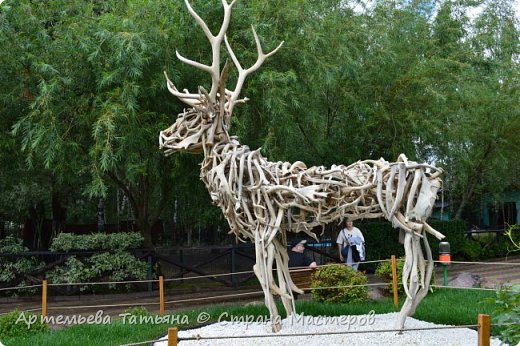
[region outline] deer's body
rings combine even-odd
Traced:
[[[309,233],[315,226],[328,224],[348,216],[355,218],[370,218],[383,216],[372,189],[378,186],[370,180],[370,174],[360,174],[344,166],[334,166],[328,169],[322,166],[307,168],[301,161],[294,164],[286,162],[271,162],[261,155],[260,150],[251,151],[249,147],[234,140],[227,143],[220,143],[212,148],[210,156],[205,158],[202,164],[201,179],[205,184],[214,203],[221,207],[230,224],[231,230],[238,238],[245,240],[254,240],[254,230],[258,227],[273,225],[285,232],[291,223],[293,232],[305,231],[315,238],[314,233]],[[371,173],[375,170],[364,163],[358,163],[357,166],[364,168],[366,173]],[[365,198],[361,206],[354,201],[362,194]],[[349,203],[357,206],[357,211],[346,207]],[[299,213],[287,214],[287,211],[297,209]],[[281,212],[285,213],[282,219],[276,220]],[[250,230],[244,234],[244,229]]]
[[[266,58],[274,53],[281,45],[269,54],[264,54],[257,36],[253,29],[259,56],[257,62],[248,69],[243,70],[226,40],[227,50],[240,74],[234,91],[227,90],[224,85],[227,74],[228,64],[220,74],[220,46],[225,34],[234,1],[230,4],[223,0],[225,14],[223,23],[218,35],[214,36],[186,0],[188,9],[207,35],[213,49],[213,62],[211,66],[203,65],[178,55],[179,59],[208,72],[213,79],[210,93],[201,88],[198,94],[180,93],[168,78],[169,91],[191,107],[179,115],[175,123],[160,134],[160,147],[170,154],[180,150],[204,154],[200,176],[207,188],[214,203],[220,207],[238,240],[255,242],[256,262],[254,269],[264,292],[266,304],[270,312],[274,331],[278,331],[282,328],[272,293],[280,295],[288,316],[295,312],[293,292],[302,293],[293,283],[288,271],[287,233],[302,231],[317,239],[312,229],[317,226],[340,221],[346,217],[354,219],[384,217],[406,232],[404,241],[406,256],[403,278],[407,299],[401,311],[398,327],[403,329],[406,316],[413,314],[418,303],[427,293],[433,268],[431,252],[423,231],[430,232],[440,239],[442,235],[434,230],[425,222],[431,212],[440,184],[440,170],[427,165],[408,162],[404,154],[394,163],[372,160],[360,161],[349,166],[340,165],[327,168],[322,166],[307,168],[303,162],[271,162],[261,155],[260,150],[250,150],[248,146],[240,144],[237,139],[229,136],[228,129],[234,104],[246,101],[237,99],[246,76],[258,68]],[[422,237],[428,261],[424,260],[422,248],[419,241]],[[273,266],[276,262],[277,281],[273,276]]]

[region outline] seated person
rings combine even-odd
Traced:
[[[312,269],[316,268],[317,266],[316,262],[311,260],[304,252],[305,248],[304,244],[308,241],[296,238],[292,240],[291,245],[291,249],[288,253],[289,257],[289,261],[288,264],[289,268],[294,267],[308,267]]]

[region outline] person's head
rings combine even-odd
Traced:
[[[345,226],[349,229],[351,229],[353,227],[353,223],[352,219],[349,218],[345,220]]]
[[[296,238],[297,239],[293,239],[291,243],[291,250],[295,252],[303,253],[305,249],[305,246],[306,240],[304,240]]]

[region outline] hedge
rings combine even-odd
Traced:
[[[404,256],[404,249],[403,245],[399,243],[399,228],[393,228],[391,223],[387,221],[358,221],[355,226],[361,230],[365,238],[366,254],[365,261],[387,259],[394,255],[398,257]],[[429,220],[428,222],[432,227],[446,236],[443,241],[449,241],[453,259],[462,258],[464,250],[464,240],[467,227],[465,222],[461,220],[442,221],[438,220]],[[428,233],[428,239],[434,259],[438,259],[438,246],[440,241]]]

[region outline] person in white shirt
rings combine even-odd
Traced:
[[[362,232],[358,228],[353,226],[352,220],[348,219],[345,222],[345,227],[339,233],[337,239],[338,248],[340,260],[353,268],[353,269],[358,270],[359,262],[364,259],[364,243],[365,241]],[[353,250],[354,246],[359,254],[353,254]]]

